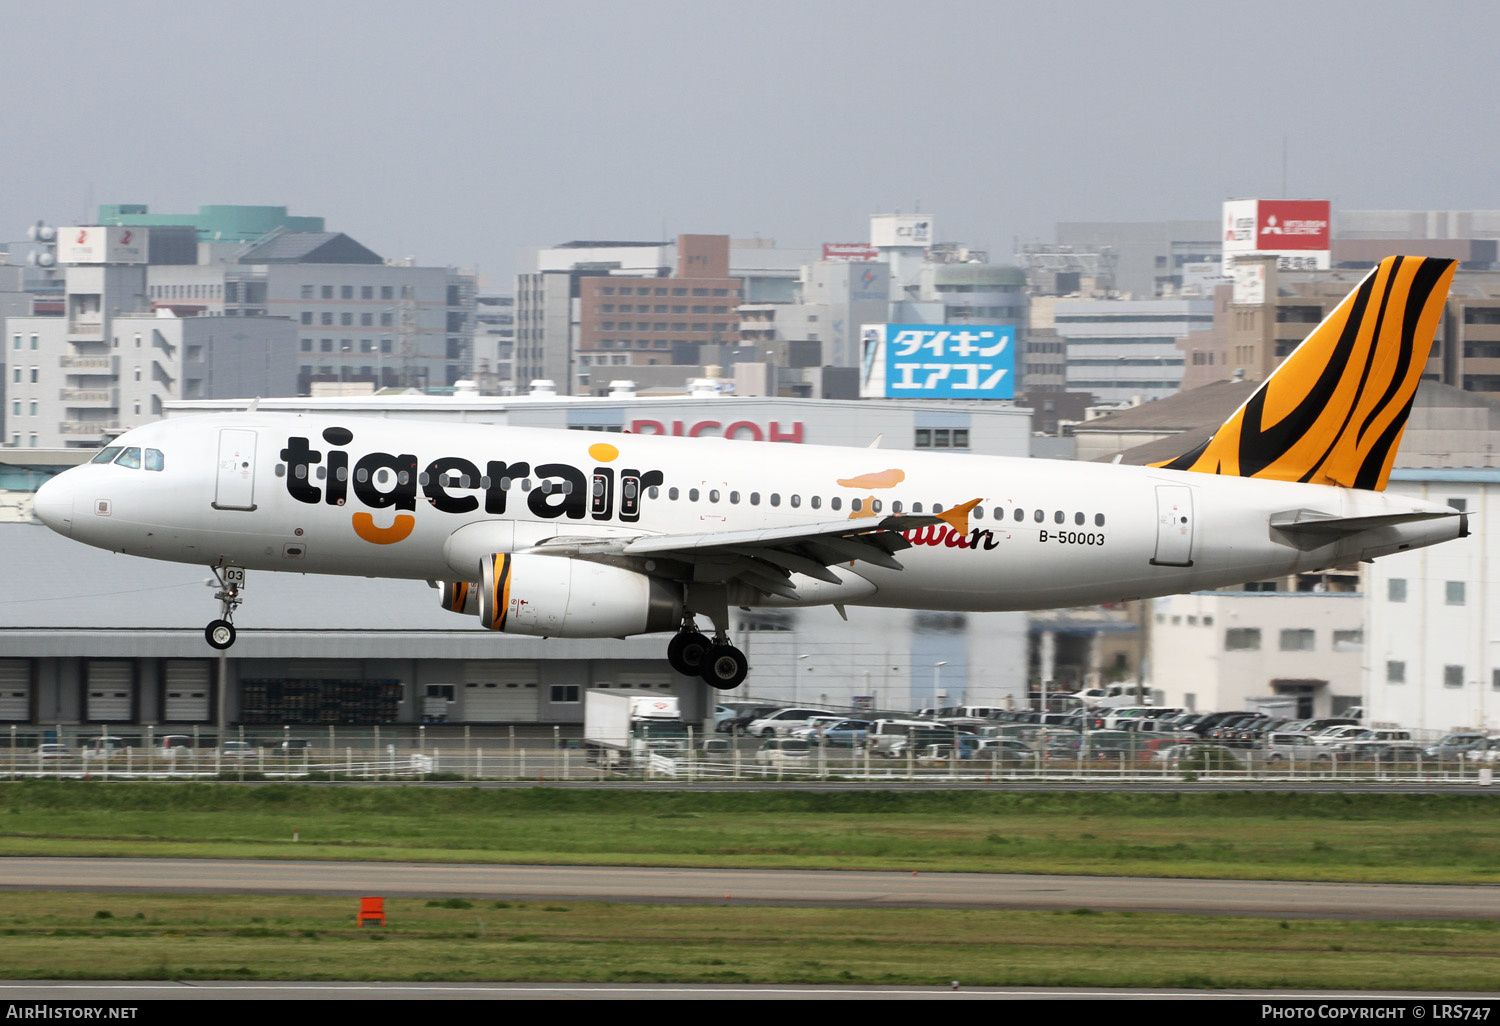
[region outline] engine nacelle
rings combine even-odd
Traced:
[[[482,559],[479,589],[479,617],[485,628],[506,633],[546,637],[618,637],[676,629],[681,624],[682,606],[678,588],[647,575],[609,565],[562,556],[496,553]]]
[[[446,581],[441,583],[441,606],[451,612],[469,615],[476,615],[480,612],[478,599],[479,586],[472,582],[450,582]]]

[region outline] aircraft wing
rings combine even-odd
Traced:
[[[689,580],[738,580],[767,593],[792,598],[798,597],[792,574],[801,574],[836,586],[843,582],[828,567],[861,561],[892,570],[903,569],[893,554],[912,546],[903,535],[905,531],[944,524],[966,533],[969,510],[981,500],[976,500],[936,515],[898,515],[862,517],[768,529],[643,536],[615,539],[557,539],[537,545],[532,551],[603,560],[620,559],[666,561],[681,565],[679,572]]]

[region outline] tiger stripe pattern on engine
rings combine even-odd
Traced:
[[[1458,262],[1446,259],[1394,256],[1382,260],[1347,298],[1301,343],[1246,402],[1203,444],[1176,459],[1151,465],[1165,469],[1380,490],[1384,490]]]

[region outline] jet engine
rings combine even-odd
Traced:
[[[451,612],[469,615],[477,615],[479,611],[478,600],[478,584],[471,582],[454,582],[446,581],[441,583],[441,606]]]
[[[479,617],[484,627],[500,632],[545,637],[618,637],[678,629],[683,613],[680,592],[675,586],[644,574],[614,566],[563,556],[497,553],[486,556],[481,563],[479,590]]]

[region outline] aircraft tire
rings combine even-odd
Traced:
[[[668,647],[667,656],[669,663],[676,672],[685,676],[696,677],[702,675],[706,655],[713,646],[707,636],[695,631],[682,631],[674,636]]]
[[[722,690],[735,688],[744,681],[748,673],[748,662],[744,654],[734,646],[726,644],[712,646],[704,656],[701,675],[703,680],[712,687]]]
[[[218,619],[209,623],[205,629],[205,638],[208,644],[215,649],[222,650],[228,649],[234,644],[237,634],[233,624],[225,620]]]

